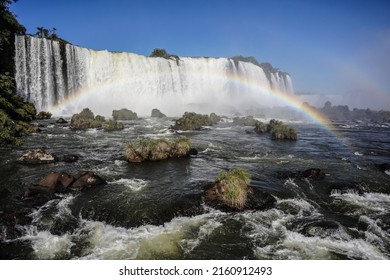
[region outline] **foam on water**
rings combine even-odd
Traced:
[[[388,213],[390,210],[390,195],[381,193],[364,193],[362,196],[355,192],[339,193],[341,192],[331,192],[331,197],[335,200],[332,202],[339,204],[343,204],[350,207],[349,212],[352,214],[357,215],[373,213]]]
[[[324,218],[317,210],[315,206],[302,199],[287,199],[285,200],[278,200],[276,208],[262,212],[246,213],[245,217],[247,221],[247,225],[252,229],[248,234],[255,244],[254,253],[257,258],[262,259],[330,259],[335,257],[335,255],[343,255],[352,259],[387,259],[389,256],[385,254],[386,250],[382,250],[372,244],[369,236],[357,238],[348,233],[344,227],[337,223],[338,227],[329,229],[314,225],[305,232],[299,225],[303,219],[321,222]],[[377,228],[375,229],[383,232],[382,230]]]
[[[122,178],[121,179],[110,182],[113,184],[122,185],[129,189],[133,191],[139,191],[143,189],[148,186],[150,182],[140,179],[134,178],[130,179],[126,179]]]

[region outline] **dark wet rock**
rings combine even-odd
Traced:
[[[84,188],[98,186],[106,184],[106,181],[97,175],[90,171],[81,171],[74,177],[64,172],[53,172],[48,174],[33,186],[26,188],[23,195],[24,198],[33,198],[38,200],[42,202],[48,201],[54,197],[56,193],[66,192],[72,189],[82,189]]]
[[[383,163],[381,164],[376,164],[375,166],[380,170],[383,172],[390,172],[390,163]]]
[[[174,125],[171,126],[171,129],[176,130],[188,131],[189,130],[199,130],[204,126],[211,126],[215,124],[220,121],[221,118],[215,114],[213,113],[209,115],[211,116],[199,114],[192,112],[185,112],[183,116],[177,120],[176,120]]]
[[[105,131],[117,131],[125,129],[123,123],[119,122],[118,122],[115,120],[110,120],[103,122],[102,127]]]
[[[192,217],[203,213],[202,202],[202,198],[201,194],[193,194],[191,195],[187,195],[179,199],[165,208],[165,209],[161,211],[161,215],[159,215],[158,219],[157,224],[163,224],[170,221],[176,217]]]
[[[299,179],[306,178],[318,179],[319,180],[324,178],[326,174],[325,173],[322,169],[316,168],[309,168],[309,169],[302,171],[298,171],[294,172],[290,171],[278,171],[276,174],[277,178],[282,179],[295,178]]]
[[[64,172],[52,172],[47,175],[43,178],[36,184],[37,186],[47,188],[54,192],[62,192],[66,190],[72,185],[75,180],[75,178]]]
[[[58,161],[58,158],[53,154],[47,153],[45,150],[41,149],[37,149],[35,150],[29,151],[21,156],[18,160],[19,163],[26,164],[33,164],[31,165],[38,164],[46,164],[53,163]]]
[[[23,260],[32,259],[34,256],[34,251],[31,245],[31,242],[27,240],[15,239],[17,240],[8,240],[5,242],[1,242],[0,240],[0,259],[5,260],[21,259]]]
[[[346,183],[331,183],[328,185],[327,186],[328,191],[329,189],[329,194],[336,193],[342,194],[349,193],[354,193],[359,195],[363,195],[366,191],[367,192],[366,190],[361,184],[357,183],[350,182]]]
[[[113,110],[112,115],[113,119],[116,120],[138,120],[138,117],[136,113],[132,111],[125,108],[118,110]]]
[[[80,189],[104,185],[108,183],[104,180],[104,179],[90,171],[80,171],[75,177],[75,181],[70,187],[70,188],[75,189]]]
[[[63,118],[59,118],[56,122],[56,123],[61,124],[66,124],[69,122],[67,121]]]
[[[264,191],[252,187],[248,187],[250,188],[247,200],[245,207],[245,209],[252,210],[264,210],[269,209],[275,206],[276,200],[272,195]]]
[[[36,119],[41,120],[46,119],[50,119],[52,115],[50,112],[42,111],[40,112],[36,115]]]
[[[196,156],[198,153],[198,152],[195,148],[191,148],[188,152],[188,155]]]
[[[302,221],[302,226],[301,224],[298,228],[300,233],[310,237],[320,237],[325,238],[333,234],[337,231],[339,230],[339,223],[335,221],[329,220],[315,220],[313,221]]]
[[[22,230],[19,226],[29,225],[33,219],[28,215],[32,213],[33,209],[28,207],[23,207],[23,206],[19,208],[8,209],[6,212],[0,211],[0,242],[3,240],[7,240],[14,239],[19,237],[23,234]]]
[[[206,204],[212,207],[226,212],[250,210],[263,210],[274,206],[276,199],[271,195],[263,191],[254,188],[248,185],[250,178],[250,174],[242,169],[234,169],[227,172],[221,172],[214,183],[206,185],[204,189],[203,197]]]
[[[62,159],[63,162],[72,163],[76,162],[77,160],[78,162],[79,156],[71,154],[68,155],[64,155]]]
[[[160,118],[164,118],[167,116],[161,112],[161,111],[157,109],[153,109],[151,113],[151,117]]]
[[[233,124],[237,125],[250,126],[254,126],[256,124],[257,120],[252,116],[248,116],[244,117],[234,117],[233,120]]]

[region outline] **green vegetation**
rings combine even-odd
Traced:
[[[233,120],[233,124],[240,125],[248,126],[252,126],[256,125],[257,120],[252,116],[248,116],[244,117],[234,117]]]
[[[111,131],[120,130],[124,129],[124,125],[122,123],[118,122],[115,120],[110,120],[106,121],[104,117],[99,115],[95,117],[93,112],[88,108],[84,108],[79,114],[74,114],[71,119],[71,122],[70,127],[73,129],[85,129],[94,128],[98,129],[102,128],[107,131]]]
[[[185,112],[183,116],[179,119],[175,121],[175,123],[171,128],[175,130],[199,130],[204,126],[211,126],[215,124],[220,121],[221,118],[215,114],[213,113],[209,115],[211,116],[199,114],[192,112]]]
[[[130,110],[123,108],[124,109],[117,110],[113,110],[112,115],[114,120],[138,120],[138,117],[136,113]]]
[[[247,198],[249,190],[248,185],[250,181],[250,174],[246,170],[242,169],[234,169],[227,172],[222,172],[217,176],[216,183],[220,190],[221,195],[220,200],[227,205],[232,208],[239,209],[243,209],[245,205]]]
[[[4,74],[6,75],[0,74],[0,146],[19,145],[22,143],[22,138],[32,132],[37,132],[38,128],[35,126],[28,123],[30,121],[35,119],[36,111],[34,105],[23,101],[23,99],[15,94],[15,86],[14,79],[7,73]]]
[[[271,122],[267,125],[261,122],[257,121],[255,125],[255,132],[259,134],[266,133],[270,133],[273,140],[287,140],[296,141],[297,139],[297,135],[294,129],[289,127],[284,123],[283,122],[278,120],[273,119],[269,121]]]
[[[150,160],[150,161],[163,160],[169,158],[177,158],[184,157],[188,155],[191,148],[191,144],[189,138],[184,136],[181,136],[172,142],[167,140],[163,138],[159,139],[142,139],[138,142],[129,142],[125,149],[125,156],[129,162],[140,162]]]
[[[43,111],[39,112],[36,116],[36,118],[40,120],[45,119],[50,119],[52,115],[50,112]]]
[[[179,56],[173,54],[169,54],[165,49],[155,48],[150,55],[150,57],[160,57],[160,58],[176,60],[177,65],[179,65],[180,58],[179,57]]]
[[[0,90],[0,146],[20,145],[22,142],[22,138],[32,132],[37,132],[38,128],[28,123],[30,121],[35,119],[36,111],[34,105],[30,103],[24,102],[22,98],[16,95],[14,75],[14,41],[15,35],[25,34],[26,29],[17,21],[16,16],[9,11],[9,5],[17,1],[8,0],[4,0],[0,2]]]

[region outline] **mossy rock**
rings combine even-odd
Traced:
[[[103,129],[106,131],[117,131],[125,129],[123,123],[115,121],[110,119],[111,120],[105,121],[102,125]]]
[[[36,118],[39,120],[47,119],[50,119],[52,115],[50,112],[42,111],[40,112],[36,115]]]
[[[215,124],[220,121],[220,117],[213,113],[210,116],[206,115],[199,114],[192,112],[185,112],[183,116],[179,119],[175,121],[175,123],[171,128],[175,130],[181,130],[185,131],[190,130],[199,130],[204,126],[211,126]]]
[[[183,136],[173,141],[169,141],[163,138],[159,139],[142,139],[138,142],[131,142],[126,146],[125,151],[125,155],[126,159],[130,162],[134,162],[153,161],[162,160],[170,158],[178,158],[185,157],[189,155],[191,149],[191,145],[190,141],[187,137]]]
[[[88,108],[84,108],[81,112],[72,116],[71,121],[70,127],[73,129],[86,129],[93,128],[98,129],[103,127],[103,123],[105,122],[105,118],[99,115],[95,117],[93,112]]]
[[[137,113],[134,112],[125,108],[118,110],[113,110],[112,115],[113,119],[116,120],[138,120],[138,118]]]
[[[285,140],[296,141],[297,139],[297,134],[294,129],[287,126],[286,124],[279,120],[272,119],[267,125],[261,122],[257,121],[255,125],[255,132],[259,134],[268,133],[270,133],[273,140]]]
[[[257,120],[252,116],[247,116],[245,117],[237,117],[233,118],[233,124],[247,126],[255,126],[257,122]]]
[[[160,118],[164,118],[167,116],[161,112],[161,111],[157,109],[153,109],[151,113],[151,117]]]

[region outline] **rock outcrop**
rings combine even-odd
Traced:
[[[165,139],[143,139],[138,142],[130,142],[125,149],[125,156],[129,162],[134,162],[153,161],[162,160],[170,158],[175,158],[188,157],[186,156],[197,154],[197,151],[191,148],[191,144],[188,137],[182,136],[173,141],[169,141]]]

